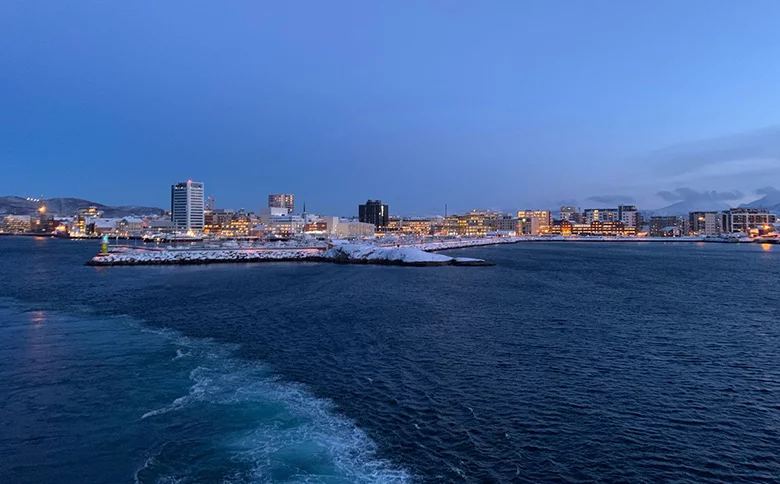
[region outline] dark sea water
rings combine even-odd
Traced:
[[[97,251],[96,243],[0,236],[0,483],[372,482],[780,482],[780,246],[700,244],[528,244],[459,250],[458,255],[494,260],[496,267],[415,268],[288,263],[178,267],[89,268],[82,264]]]

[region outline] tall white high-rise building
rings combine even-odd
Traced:
[[[204,187],[203,183],[190,181],[175,184],[171,186],[171,219],[175,230],[198,231],[203,231],[205,222],[204,217]]]

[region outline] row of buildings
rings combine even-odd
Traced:
[[[171,207],[168,216],[134,216],[119,218],[107,218],[95,207],[86,207],[67,217],[53,217],[41,206],[39,217],[10,215],[0,219],[0,232],[60,233],[75,236],[113,235],[130,237],[157,234],[185,234],[192,237],[208,236],[234,238],[248,237],[287,238],[309,235],[318,236],[363,237],[385,234],[424,236],[547,235],[580,236],[596,235],[673,237],[687,235],[710,236],[733,233],[763,234],[773,229],[778,217],[765,209],[749,208],[733,208],[722,212],[710,211],[689,213],[687,217],[675,216],[646,216],[633,205],[622,205],[612,208],[588,208],[580,210],[572,206],[562,206],[556,218],[549,210],[523,210],[513,213],[484,210],[473,210],[467,213],[432,217],[405,217],[391,216],[389,206],[380,200],[369,200],[358,206],[357,217],[335,217],[307,213],[305,202],[301,213],[296,212],[294,194],[281,193],[268,195],[268,205],[256,212],[215,207],[215,197],[206,197],[203,183],[191,180],[171,185]]]
[[[717,236],[721,234],[745,233],[755,235],[773,231],[778,217],[765,208],[733,208],[723,211],[702,211],[690,212],[687,216],[661,215],[647,217],[634,206],[622,205],[617,208],[595,209],[587,209],[580,213],[570,207],[562,207],[559,221],[554,222],[551,233],[560,233],[564,235],[595,234],[620,235],[647,235],[655,237],[698,236]]]
[[[547,235],[580,236],[597,235],[675,237],[688,235],[699,236],[717,236],[722,234],[745,233],[755,235],[773,231],[777,216],[765,209],[747,208],[734,208],[721,212],[691,212],[686,216],[653,216],[647,217],[634,206],[623,205],[616,208],[596,208],[580,211],[571,207],[561,207],[558,218],[554,218],[550,210],[523,210],[513,214],[482,210],[473,210],[467,213],[442,217],[424,218],[405,218],[389,216],[385,226],[377,226],[380,232],[422,235],[447,235],[480,236],[491,234],[500,235]]]
[[[257,212],[219,208],[214,207],[214,197],[208,197],[209,203],[204,204],[204,184],[191,181],[176,184],[171,186],[171,232],[185,232],[191,235],[201,234],[218,237],[257,237],[288,238],[309,234],[315,236],[364,237],[374,235],[377,224],[382,221],[369,223],[353,219],[319,215],[307,213],[305,203],[301,213],[295,213],[295,195],[286,193],[272,194],[268,195],[268,205]]]

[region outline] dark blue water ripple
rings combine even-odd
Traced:
[[[780,253],[776,246],[545,244],[469,249],[458,254],[494,260],[496,268],[404,268],[290,264],[96,269],[80,266],[94,246],[54,240],[0,239],[0,280],[9,306],[1,318],[0,381],[11,390],[2,397],[0,455],[0,472],[34,483],[76,468],[76,462],[93,459],[89,481],[190,482],[389,482],[410,479],[426,482],[777,482],[780,475],[780,309]],[[47,360],[23,359],[33,343],[32,309],[45,317]],[[50,372],[59,364],[69,370],[37,387],[38,371]],[[33,472],[28,466],[35,459],[46,464]]]

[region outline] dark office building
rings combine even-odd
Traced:
[[[359,205],[359,221],[361,222],[374,224],[378,228],[382,228],[387,227],[389,219],[389,212],[388,205],[382,204],[380,200],[367,200],[366,204]]]
[[[649,235],[653,237],[674,236],[678,236],[685,235],[684,218],[677,216],[651,216],[649,226],[650,230]]]

